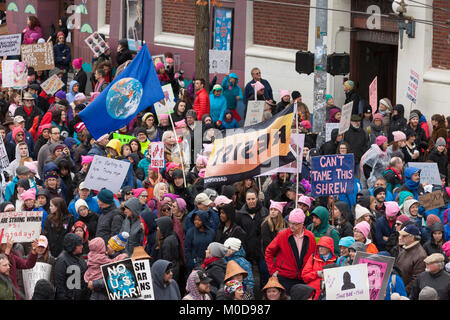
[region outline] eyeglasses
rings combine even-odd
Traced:
[[[52,135],[60,135],[60,132],[51,132]]]
[[[400,222],[396,222],[395,225],[401,226],[403,224]]]
[[[147,198],[149,196],[147,195],[139,195],[139,197],[143,198]]]
[[[24,136],[24,134],[22,133],[17,133],[16,136]]]
[[[127,192],[126,195],[133,195],[135,194],[131,191],[129,192]]]

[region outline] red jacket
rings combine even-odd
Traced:
[[[201,121],[204,114],[209,114],[210,112],[210,105],[209,96],[205,89],[203,88],[195,93],[196,97],[193,108],[195,111],[197,115],[197,120]]]
[[[324,277],[319,277],[317,271],[322,271],[324,266],[329,264],[336,263],[336,257],[334,254],[334,243],[332,238],[327,236],[323,236],[318,240],[317,246],[321,246],[326,247],[330,250],[332,257],[325,262],[320,256],[318,250],[314,254],[310,256],[302,272],[302,277],[304,281],[308,286],[313,287],[316,291],[314,298],[314,300],[317,300],[321,292],[321,281]]]
[[[300,256],[290,228],[280,231],[266,249],[265,258],[270,275],[277,271],[280,276],[291,279],[302,279],[302,269],[308,259],[316,250],[316,242],[313,233],[304,228],[304,235],[302,253]]]

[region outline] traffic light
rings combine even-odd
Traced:
[[[345,75],[349,73],[350,69],[350,58],[349,54],[344,52],[345,53],[333,53],[327,56],[327,72],[332,75],[334,76],[339,75]]]
[[[309,75],[310,74],[314,72],[314,54],[308,51],[297,51],[296,55],[295,66],[296,71],[300,74],[304,73]]]

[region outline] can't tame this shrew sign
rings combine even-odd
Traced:
[[[354,154],[347,154],[345,155],[329,155],[312,157],[312,166],[311,175],[312,195],[313,197],[342,194],[352,193],[354,186]]]

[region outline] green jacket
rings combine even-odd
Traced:
[[[0,300],[16,300],[16,299],[12,286],[12,284],[9,280],[9,283],[7,283],[2,279],[0,277]],[[6,277],[5,275],[2,276]]]
[[[327,236],[332,237],[334,244],[334,253],[336,256],[340,256],[339,242],[340,238],[339,233],[336,229],[329,224],[329,213],[326,208],[322,206],[317,206],[311,213],[312,216],[317,216],[321,220],[321,224],[315,229],[313,223],[307,226],[307,230],[311,231],[314,235],[316,240],[316,245],[320,237]]]

